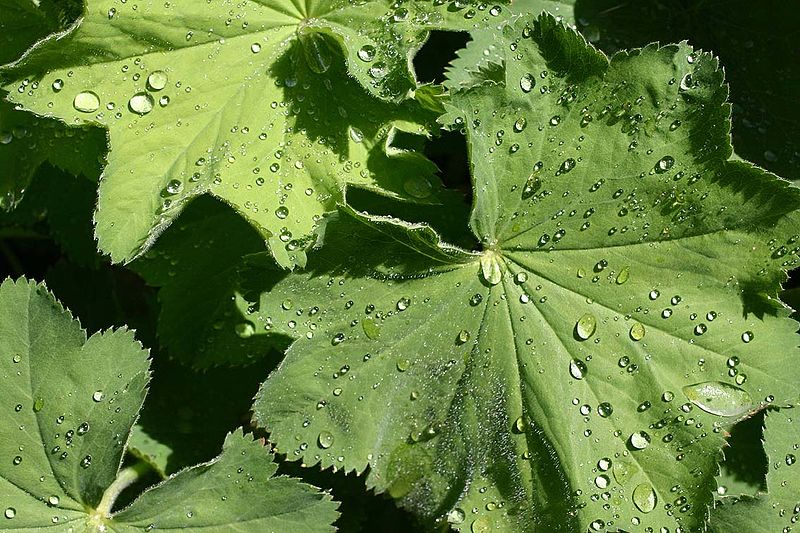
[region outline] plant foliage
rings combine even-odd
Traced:
[[[770,36],[768,8],[754,8],[747,21],[764,39],[756,43],[731,32],[745,7],[704,2],[685,12],[659,1],[637,5],[559,0],[484,3],[471,0],[315,1],[0,0],[0,259],[9,276],[0,287],[0,361],[4,409],[0,417],[0,508],[3,530],[404,531],[613,532],[790,531],[800,517],[797,467],[798,327],[788,304],[797,292],[789,275],[800,255],[800,189],[770,170],[796,180],[797,152],[789,102],[799,76],[787,32]],[[778,81],[767,95],[751,80],[754,73]],[[719,24],[695,25],[699,16],[719,16]],[[791,26],[795,11],[785,10],[781,24]],[[776,44],[785,47],[773,59],[763,57]],[[420,82],[417,66],[436,80]]]

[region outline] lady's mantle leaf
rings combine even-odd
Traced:
[[[15,110],[13,105],[5,101],[5,92],[0,90],[0,209],[10,209],[17,205],[37,168],[46,160],[72,174],[83,174],[94,179],[100,174],[100,163],[105,147],[105,137],[102,131],[96,128],[68,128],[54,120],[37,117],[27,112]],[[38,5],[30,0],[0,0],[0,32],[2,43],[0,47],[0,65],[16,60],[24,51],[38,40],[61,29],[64,21],[74,6],[74,0],[62,1],[58,7],[51,0],[47,0]]]
[[[330,498],[289,478],[270,478],[276,468],[266,447],[240,434],[228,436],[221,457],[184,471],[146,493],[126,509],[116,514],[103,507],[104,494],[116,477],[129,435],[145,396],[149,377],[147,354],[127,330],[110,331],[87,338],[85,333],[44,287],[22,280],[15,282],[7,280],[0,287],[0,397],[3,407],[0,423],[0,509],[3,531],[26,530],[144,531],[158,527],[202,527],[207,531],[228,531],[235,525],[243,531],[332,531],[329,525],[337,516]]]
[[[725,498],[717,504],[711,515],[711,530],[717,532],[741,531],[745,533],[762,531],[769,532],[789,532],[800,522],[800,477],[796,471],[800,468],[797,464],[800,453],[800,420],[796,409],[783,409],[779,412],[770,412],[767,417],[764,438],[769,464],[767,476],[767,494],[761,494],[757,497]]]
[[[446,250],[428,231],[360,218],[330,222],[325,246],[305,274],[291,274],[260,298],[259,320],[297,338],[280,368],[265,383],[255,402],[255,421],[269,430],[282,451],[305,462],[369,472],[368,482],[429,518],[445,520],[462,530],[565,531],[695,531],[706,521],[725,426],[767,403],[786,404],[796,397],[797,340],[796,326],[775,296],[787,270],[796,264],[800,229],[800,191],[746,162],[729,162],[729,111],[723,77],[714,58],[683,45],[639,49],[607,59],[549,16],[505,26],[496,36],[505,55],[503,84],[476,87],[452,94],[447,121],[466,129],[476,197],[471,226],[485,248],[480,257]]]
[[[423,44],[428,28],[469,28],[503,13],[499,6],[482,11],[472,7],[416,1],[394,9],[384,0],[356,4],[326,0],[298,4],[287,0],[228,2],[211,2],[146,0],[125,4],[103,0],[89,0],[83,21],[67,35],[42,43],[11,68],[9,75],[19,81],[7,87],[14,101],[39,114],[59,118],[69,124],[99,124],[109,129],[112,147],[99,192],[96,231],[100,247],[116,261],[130,260],[149,246],[192,196],[208,192],[232,205],[269,238],[273,254],[281,265],[304,264],[304,249],[319,217],[335,206],[346,183],[413,200],[434,202],[437,190],[432,163],[386,147],[393,127],[422,134],[430,118],[411,101],[399,106],[370,97],[368,91],[393,100],[405,96],[415,85],[408,66],[410,54]]]

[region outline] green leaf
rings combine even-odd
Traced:
[[[0,170],[0,208],[11,209],[17,205],[38,167],[45,161],[74,174],[83,174],[92,178],[99,176],[102,157],[105,150],[105,136],[98,128],[66,128],[57,121],[37,117],[30,113],[15,110],[13,105],[5,101],[6,92],[0,90]],[[66,0],[56,7],[50,0],[38,5],[31,0],[0,0],[0,34],[5,36],[3,45],[0,49],[0,65],[13,61],[39,39],[64,28],[74,2]],[[28,81],[19,88],[26,91],[32,82]]]
[[[133,423],[145,397],[149,377],[147,353],[126,329],[109,331],[89,337],[44,287],[31,282],[7,280],[0,285],[0,370],[3,410],[0,420],[0,455],[6,459],[0,467],[0,497],[4,531],[47,529],[62,531],[143,531],[159,527],[197,527],[209,531],[229,531],[232,526],[248,531],[283,530],[333,531],[329,525],[336,517],[335,506],[327,496],[288,477],[271,478],[277,468],[267,447],[239,433],[227,438],[220,458],[186,470],[146,492],[123,511],[111,512],[116,495],[135,478],[136,468],[118,471]]]
[[[145,460],[163,475],[172,474],[188,466],[211,459],[217,454],[227,433],[248,422],[249,412],[253,397],[264,374],[274,367],[276,358],[267,358],[245,368],[216,368],[200,372],[159,356],[155,362],[155,370],[148,397],[140,418],[134,428],[129,445],[129,452]]]
[[[421,0],[394,9],[384,0],[355,4],[322,0],[309,4],[245,2],[237,6],[149,0],[109,8],[104,0],[90,0],[82,23],[67,35],[41,43],[6,73],[18,82],[6,86],[13,101],[41,115],[58,118],[71,125],[97,124],[109,129],[111,149],[99,191],[96,231],[100,248],[116,261],[130,260],[148,248],[192,196],[209,193],[232,205],[268,239],[277,261],[283,266],[301,265],[318,218],[340,201],[346,183],[408,200],[436,203],[435,167],[419,155],[393,150],[390,145],[395,130],[424,134],[432,116],[411,101],[397,105],[371,98],[369,92],[394,100],[408,95],[415,85],[409,67],[411,54],[422,45],[430,28],[468,29],[502,14],[500,6],[478,12],[469,3],[433,5]]]
[[[789,371],[797,356],[797,325],[775,298],[788,269],[797,263],[800,195],[784,181],[744,162],[730,162],[729,113],[723,76],[714,58],[683,45],[651,46],[606,59],[574,32],[545,16],[502,27],[495,36],[505,55],[504,86],[480,86],[452,94],[445,122],[464,125],[470,153],[475,197],[471,226],[483,249],[480,253],[459,252],[439,243],[431,230],[345,214],[326,225],[326,246],[309,262],[309,272],[290,274],[261,296],[258,314],[274,328],[297,339],[255,399],[254,417],[288,457],[327,467],[364,471],[369,466],[368,485],[390,494],[429,520],[447,521],[462,530],[565,531],[700,529],[708,518],[725,428],[766,403],[785,405],[796,398],[797,377]]]
[[[767,477],[767,493],[759,494],[758,497],[726,498],[717,503],[711,515],[711,530],[720,533],[731,531],[753,532],[764,531],[784,532],[791,531],[800,518],[800,483],[797,471],[797,458],[800,447],[800,426],[798,422],[796,409],[782,409],[778,412],[771,411],[766,418],[766,425],[764,433],[765,446],[769,462]]]
[[[757,9],[748,0],[735,0],[728,2],[693,2],[679,8],[674,3],[660,0],[621,3],[616,0],[580,0],[575,3],[575,17],[582,32],[602,49],[610,53],[623,48],[641,46],[655,41],[670,42],[686,39],[696,47],[711,51],[719,56],[729,82],[733,106],[733,145],[739,155],[791,180],[800,180],[800,155],[796,140],[800,134],[800,109],[795,103],[795,95],[800,93],[800,79],[796,67],[800,60],[800,51],[795,44],[796,29],[800,23],[800,11],[789,3],[778,0],[766,0],[758,3]]]
[[[131,268],[140,274],[149,285],[159,287],[160,308],[158,327],[159,340],[169,355],[196,368],[205,368],[224,365],[249,365],[266,356],[277,345],[281,350],[287,345],[269,337],[253,335],[257,329],[263,330],[265,324],[254,321],[250,302],[241,288],[242,282],[238,270],[245,255],[264,251],[264,243],[256,231],[227,206],[211,198],[201,197],[193,201],[176,223],[166,231],[153,248],[140,259],[131,264]],[[265,284],[281,275],[276,267],[271,273],[262,276]]]

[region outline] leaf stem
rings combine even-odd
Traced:
[[[106,518],[111,517],[111,510],[114,504],[121,493],[139,479],[148,471],[149,467],[145,462],[140,462],[121,470],[112,484],[105,491],[100,502],[96,508],[96,512]]]

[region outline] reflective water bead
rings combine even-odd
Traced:
[[[97,94],[91,91],[84,91],[77,94],[74,99],[73,105],[76,110],[85,113],[92,113],[98,110],[100,106],[100,100]]]

